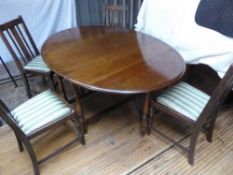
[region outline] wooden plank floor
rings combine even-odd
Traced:
[[[188,165],[186,157],[182,151],[178,147],[173,147],[164,153],[157,156],[152,160],[150,161],[144,166],[138,169],[132,173],[134,175],[151,174],[182,175],[190,174],[197,175],[233,175],[233,166],[232,168],[233,157],[233,108],[223,112],[223,113],[218,119],[217,124],[215,129],[213,142],[209,144],[206,140],[204,133],[199,138],[199,142],[197,146],[196,153],[196,161],[193,167]],[[184,144],[187,144],[188,138],[183,141]]]
[[[210,174],[233,175],[233,108],[224,109],[218,119],[214,135],[213,143],[209,144],[205,139],[204,134],[201,134],[197,148],[196,161],[194,167],[188,164],[186,155],[181,150],[158,135],[154,131],[150,136],[140,137],[139,130],[138,117],[133,102],[129,102],[117,108],[102,115],[101,120],[90,124],[86,138],[87,143],[84,147],[79,143],[74,145],[61,154],[57,156],[40,166],[41,175],[117,175],[121,174],[136,175],[140,174],[177,175],[184,175],[189,174],[197,175]],[[17,146],[16,140],[11,130],[7,126],[0,128],[0,175],[33,175],[31,162],[26,152],[20,153]],[[71,123],[68,123],[45,135],[40,139],[34,140],[35,150],[40,158],[64,143],[72,139],[75,135],[73,131]],[[181,132],[180,128],[166,120],[154,120],[154,127],[160,128],[164,132],[181,141],[187,144],[188,138],[187,133]],[[108,104],[110,101],[104,101],[102,95],[91,98],[94,100],[85,100],[84,105],[87,114],[93,114],[95,104],[98,103],[99,106]]]

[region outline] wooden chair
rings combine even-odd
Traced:
[[[224,101],[231,91],[233,86],[233,64],[232,64],[225,75],[216,88],[210,96],[190,85],[184,82],[181,82],[174,86],[166,90],[152,100],[154,108],[168,114],[173,117],[177,118],[182,122],[184,122],[192,127],[191,138],[190,143],[188,148],[183,146],[155,128],[153,129],[158,132],[166,138],[184,150],[188,153],[188,159],[190,164],[193,165],[194,163],[195,148],[197,143],[198,136],[200,132],[204,126],[206,127],[207,141],[212,142],[213,131],[217,116],[217,113]],[[148,131],[150,134],[152,127],[152,114],[148,121]]]
[[[114,0],[112,4],[110,0],[104,0],[103,11],[103,21],[105,26],[116,27],[124,27],[124,28],[129,26],[128,13],[128,8],[126,4],[126,0],[122,0],[122,4],[120,4],[116,1],[118,0]]]
[[[0,35],[6,47],[13,58],[23,78],[27,94],[30,99],[31,95],[30,86],[27,78],[27,74],[31,74],[38,75],[42,76],[44,81],[46,81],[44,77],[48,77],[50,80],[54,88],[53,75],[53,73],[48,67],[44,61],[38,50],[28,29],[22,17],[20,15],[19,17],[15,19],[0,25]]]
[[[41,93],[30,99],[26,102],[22,104],[15,109],[11,111],[7,108],[5,104],[0,99],[0,115],[5,122],[12,128],[16,137],[19,147],[20,152],[24,151],[23,144],[28,152],[32,162],[34,170],[35,175],[40,175],[39,165],[43,163],[49,159],[73,144],[79,140],[80,140],[83,145],[85,144],[85,140],[83,128],[83,115],[80,115],[80,112],[73,109],[64,101],[59,97],[49,90],[48,90]],[[30,140],[44,133],[49,130],[53,129],[67,121],[68,120],[73,120],[75,127],[78,131],[77,137],[72,141],[40,160],[37,159],[37,158]]]

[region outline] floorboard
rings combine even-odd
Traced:
[[[225,111],[219,116],[215,130],[213,142],[209,144],[206,140],[205,135],[201,134],[199,138],[199,143],[197,144],[195,166],[190,166],[187,162],[187,158],[183,151],[176,147],[173,147],[166,152],[156,157],[145,165],[136,171],[130,174],[133,175],[156,174],[167,175],[174,175],[172,174],[181,175],[191,174],[196,175],[232,175],[233,173],[232,161],[233,161],[233,115],[233,108],[232,108]],[[187,144],[190,138],[184,139],[184,145]]]
[[[79,143],[75,144],[67,150],[40,166],[41,175],[140,175],[150,174],[159,175],[219,175],[233,175],[233,168],[232,164],[233,160],[233,107],[229,107],[222,110],[219,116],[215,130],[213,143],[209,144],[206,140],[204,134],[201,134],[198,142],[195,162],[195,166],[190,166],[187,161],[187,158],[183,151],[176,147],[153,131],[150,136],[140,137],[138,115],[133,101],[130,101],[125,104],[118,107],[101,115],[100,119],[89,124],[86,139],[87,143],[84,147]],[[0,175],[33,175],[31,163],[26,151],[20,153],[12,130],[6,126],[0,128]],[[75,137],[75,133],[73,130],[72,123],[67,123],[50,132],[37,139],[33,140],[33,144],[38,157],[42,158],[51,151],[64,144]],[[189,138],[186,132],[176,123],[171,119],[156,112],[158,119],[154,121],[154,126],[177,140],[182,140],[183,144],[187,144]],[[93,115],[101,109],[114,102],[118,101],[123,97],[115,96],[107,96],[102,99],[103,95],[95,95],[82,101],[87,118]],[[0,96],[12,109],[23,101],[27,100],[26,95],[22,86],[15,89],[10,85],[5,84],[1,86]],[[6,96],[6,93],[11,91],[11,95]]]

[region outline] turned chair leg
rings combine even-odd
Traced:
[[[22,76],[24,83],[27,94],[28,98],[31,98],[32,97],[30,89],[30,85],[29,84],[28,79],[25,73],[23,73]]]

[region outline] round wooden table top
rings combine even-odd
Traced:
[[[78,28],[74,28],[62,31],[53,35],[47,39],[42,48],[42,55],[45,61],[54,72],[75,84],[89,89],[98,91],[124,94],[147,93],[165,88],[172,85],[181,79],[185,71],[186,67],[184,62],[180,55],[171,47],[165,43],[155,38],[145,34],[125,29],[115,29],[104,27],[82,27]]]

